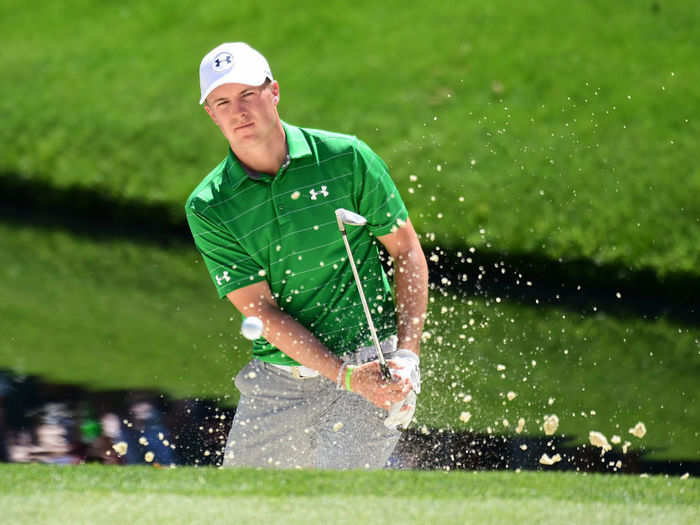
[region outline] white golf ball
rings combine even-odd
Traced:
[[[252,316],[246,318],[243,322],[241,326],[241,332],[244,337],[250,340],[258,339],[262,335],[263,329],[263,322],[257,317]]]

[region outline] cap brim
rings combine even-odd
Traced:
[[[273,79],[265,73],[259,76],[242,76],[239,71],[232,71],[221,77],[211,84],[201,96],[199,104],[203,104],[210,93],[219,86],[229,83],[236,83],[253,86],[259,86],[263,84],[267,78]]]

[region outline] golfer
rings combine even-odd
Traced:
[[[297,127],[282,121],[279,116],[280,88],[265,58],[246,43],[222,43],[200,61],[201,104],[229,143],[228,155],[195,189],[186,202],[187,219],[196,245],[204,260],[220,298],[227,297],[244,317],[255,316],[263,321],[263,335],[253,343],[253,358],[235,377],[240,399],[224,452],[223,466],[351,469],[384,467],[400,436],[400,427],[407,427],[415,409],[416,394],[420,391],[419,350],[427,302],[427,266],[419,241],[385,163],[365,143],[352,136]],[[392,373],[391,380],[383,377],[335,214],[340,207],[363,216],[368,222],[362,226],[347,226],[347,236],[382,349]],[[393,260],[394,294],[380,259],[380,243]]]

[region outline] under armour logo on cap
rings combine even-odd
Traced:
[[[214,60],[212,64],[213,70],[218,72],[226,70],[231,68],[233,64],[233,58],[231,54],[226,52],[218,54]]]

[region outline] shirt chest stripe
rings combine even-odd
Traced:
[[[282,263],[288,259],[302,255],[309,252],[313,252],[322,248],[333,245],[338,244],[342,242],[339,234],[337,239],[332,241],[324,244],[314,246],[305,250],[299,251],[292,254],[287,255],[275,261],[270,263],[271,268],[274,265]],[[329,265],[337,261],[331,261]]]
[[[293,273],[293,277],[323,270],[325,268],[320,266]],[[342,241],[340,239],[324,245],[306,250],[295,255],[310,251]],[[221,269],[227,269],[225,265],[220,265],[208,272],[212,275],[216,274]],[[328,264],[331,265],[338,263],[342,263],[346,260],[345,256],[339,259],[329,261]],[[298,292],[301,293],[305,293],[327,287],[326,283],[325,285]],[[269,282],[272,285],[282,284],[282,280],[288,280],[288,276],[284,279]],[[357,247],[361,247],[366,245],[372,241],[369,239],[358,244]],[[234,282],[237,284],[247,282],[250,278],[248,277]],[[284,258],[270,264],[276,264],[282,261]],[[244,260],[253,258],[249,257]],[[243,260],[239,260],[240,263]]]
[[[252,252],[246,257],[237,259],[237,262],[240,264],[249,260],[253,260],[255,255],[266,251],[274,244],[279,243],[282,238],[278,238],[278,239],[269,243],[265,246],[254,252]],[[202,254],[209,256],[220,250],[224,250],[228,247],[222,246],[207,250],[203,250]],[[313,229],[313,227],[296,230],[296,231],[286,234],[283,238],[291,237],[299,233],[306,232]],[[318,246],[302,252],[297,252],[297,255],[304,252],[318,249]],[[331,221],[323,224],[324,226],[330,224],[337,222],[335,221]],[[338,240],[328,244],[333,244],[341,241],[340,236]],[[226,268],[223,266],[219,266],[219,268]],[[271,265],[276,263],[272,262]]]
[[[252,186],[241,190],[237,193],[223,200],[214,203],[210,203],[199,212],[203,215],[207,210],[215,208],[220,206],[233,199],[241,196],[247,192],[256,188]]]
[[[240,260],[245,260],[252,259],[254,255],[256,255],[262,252],[266,251],[274,244],[278,244],[282,240],[300,233],[307,232],[314,229],[314,227],[310,227],[308,228],[304,228],[288,233],[281,237],[269,243],[255,252],[251,252],[250,256]],[[208,255],[214,253],[220,249],[224,249],[226,247],[218,247],[211,250],[203,251],[201,253]],[[337,222],[335,220],[324,223],[320,223],[319,227],[324,226],[331,224],[335,224]],[[210,230],[206,232],[202,232],[202,234],[209,233],[217,233]]]
[[[239,260],[242,261],[252,259],[254,255],[256,255],[269,249],[271,245],[281,241],[282,239],[313,229],[313,228],[304,228],[291,232],[280,238],[267,244],[267,245],[256,251],[252,252],[250,256]],[[370,213],[372,217],[385,208],[390,200],[388,197],[380,206]],[[247,235],[241,238],[241,240],[276,221],[278,219],[274,219],[262,225]],[[208,255],[212,254],[221,249],[225,249],[225,247],[218,247],[201,253]],[[307,209],[301,210],[296,210],[280,217],[286,217]],[[203,235],[207,233],[216,233],[209,229],[208,231],[199,233],[198,235]],[[330,221],[322,224],[327,225],[335,221]],[[313,207],[322,206],[324,203],[312,206]],[[332,201],[332,202],[339,200],[345,197],[341,197]],[[297,252],[301,254],[305,252]]]
[[[318,267],[310,268],[311,269],[295,272],[290,275],[295,277],[300,275],[323,270],[326,266],[322,267],[319,265]],[[333,260],[328,263],[330,265],[337,263],[342,263],[345,259],[344,257],[339,259]],[[364,246],[370,242],[369,240],[363,242],[358,244],[357,247]],[[280,284],[283,280],[278,280],[271,283],[272,284]]]
[[[300,210],[295,210],[281,215],[270,220],[251,230],[246,234],[238,239],[242,241],[262,230],[282,218],[287,218],[297,213],[309,211],[309,209],[321,206],[327,206],[328,204],[346,199],[349,193],[333,199],[324,199],[321,203],[308,206]]]
[[[287,169],[287,172],[298,171],[296,170],[306,169],[310,167],[319,165],[329,161],[341,158],[353,154],[351,150],[343,153],[327,157],[317,162],[313,162],[300,166],[291,167]]]
[[[274,199],[271,197],[251,208],[249,208],[232,218],[222,222],[222,224],[227,224],[238,221],[245,215],[252,212],[258,208],[267,204]],[[277,194],[275,197],[279,198],[283,198],[287,196],[291,196],[295,191],[304,191],[318,186],[319,182],[300,187]],[[326,185],[327,184],[352,175],[352,171],[323,181]]]
[[[342,154],[331,156],[318,161],[318,162],[311,163],[301,166],[287,168],[286,172],[288,173],[300,170],[307,169],[324,164],[329,161],[353,154],[353,152],[347,152]],[[218,202],[207,205],[200,213],[203,213],[209,209],[220,206],[231,200],[239,197],[249,190],[254,189],[254,187],[249,187],[240,191],[240,192]],[[352,172],[350,172],[328,180],[331,181],[352,174]],[[306,187],[306,188],[311,187],[311,185]],[[294,192],[292,191],[288,193]]]

